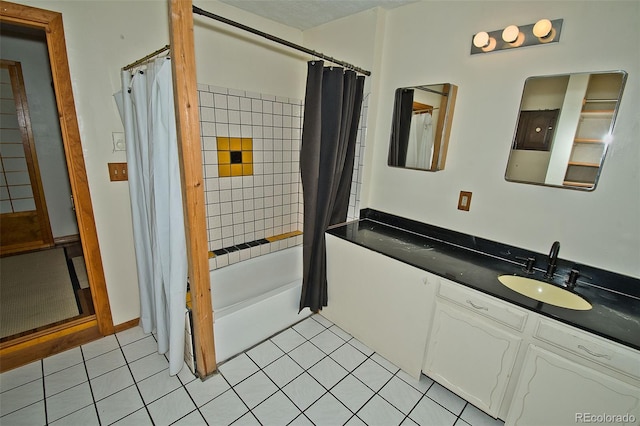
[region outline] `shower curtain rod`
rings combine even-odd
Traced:
[[[159,49],[148,55],[122,68],[123,71],[126,71],[135,67],[136,66],[146,62],[148,60],[170,49],[170,45],[165,45],[163,48]]]
[[[286,46],[303,52],[316,57],[324,59],[335,64],[337,64],[367,76],[371,76],[371,72],[345,62],[312,50],[296,44],[245,25],[206,11],[195,6],[193,6],[193,13],[201,15],[227,24],[273,41]]]

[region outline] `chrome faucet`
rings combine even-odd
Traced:
[[[560,248],[560,241],[555,241],[552,245],[548,258],[548,262],[546,272],[544,276],[546,278],[552,278],[554,274],[557,267],[557,260]]]

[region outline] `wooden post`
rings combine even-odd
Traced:
[[[202,160],[194,46],[192,0],[170,0],[170,27],[172,67],[178,143],[182,176],[188,263],[192,304],[196,366],[199,377],[203,378],[216,371],[216,367],[213,327],[213,314],[211,298],[208,261],[208,249]]]

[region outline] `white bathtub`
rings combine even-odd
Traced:
[[[257,257],[211,271],[210,275],[214,316],[214,333],[217,363],[223,361],[249,348],[306,317],[311,314],[308,308],[298,313],[302,279],[302,246],[297,246]]]

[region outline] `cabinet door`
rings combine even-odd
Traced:
[[[424,371],[428,376],[494,417],[498,414],[521,341],[520,337],[505,331],[493,322],[462,308],[454,307],[438,301],[436,306],[432,329],[424,366]]]
[[[436,285],[428,280],[428,273],[378,253],[327,234],[328,306],[321,311],[323,315],[387,359],[414,377],[419,377],[422,365]]]
[[[629,384],[536,346],[532,345],[528,350],[506,423],[510,425],[536,425],[549,424],[565,425],[581,423],[634,424],[640,419],[640,389]],[[602,419],[593,418],[602,415]]]

